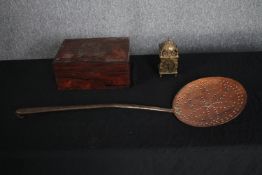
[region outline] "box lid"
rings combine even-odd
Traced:
[[[128,62],[129,60],[129,38],[125,37],[111,37],[109,38],[99,38],[77,39],[65,39],[56,56],[54,62],[75,62],[79,61],[90,62]]]

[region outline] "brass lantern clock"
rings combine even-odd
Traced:
[[[159,70],[160,77],[165,74],[174,74],[176,77],[178,73],[178,60],[179,56],[178,53],[178,49],[176,45],[172,40],[168,39],[169,40],[165,41],[159,45],[159,55],[160,59]]]

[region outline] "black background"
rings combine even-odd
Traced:
[[[57,91],[52,68],[52,60],[39,60],[5,61],[0,62],[0,101],[1,105],[0,122],[0,134],[1,138],[0,149],[1,171],[8,170],[10,174],[14,173],[21,174],[194,174],[262,174],[262,120],[261,116],[262,110],[262,85],[260,76],[262,72],[262,52],[255,53],[224,53],[202,54],[181,54],[178,77],[170,76],[159,77],[157,68],[158,62],[158,56],[154,55],[140,56],[131,56],[132,77],[132,87],[123,89],[78,91]],[[25,119],[18,119],[15,115],[15,109],[22,107],[109,103],[128,103],[159,106],[170,108],[174,95],[188,82],[205,76],[225,76],[235,79],[243,84],[248,94],[248,102],[246,107],[239,117],[224,125],[208,128],[197,128],[185,125],[177,120],[173,114],[158,112],[124,109],[108,109],[62,112],[58,113],[38,114]]]

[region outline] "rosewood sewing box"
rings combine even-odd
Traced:
[[[57,84],[57,88],[60,90],[77,89],[105,89],[127,87],[130,85],[130,76],[129,53],[129,38],[121,37],[112,37],[108,38],[99,38],[77,39],[65,39],[55,58],[53,64],[54,71]]]

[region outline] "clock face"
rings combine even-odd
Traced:
[[[162,57],[170,58],[174,58],[178,56],[178,52],[177,49],[171,49],[169,50],[163,50],[161,54]]]
[[[245,106],[247,98],[247,94],[243,86],[238,82],[232,79],[223,77],[208,77],[196,80],[186,85],[178,92],[173,101],[173,110],[176,117],[181,121],[189,125],[199,127],[207,127],[219,125],[226,123],[237,117],[241,113]]]

